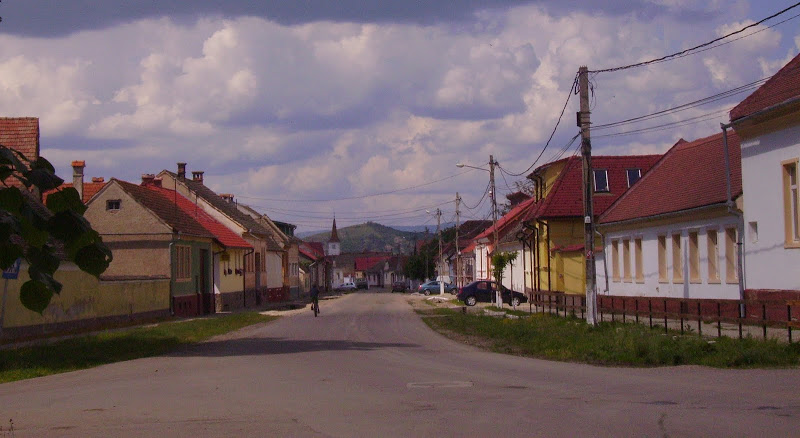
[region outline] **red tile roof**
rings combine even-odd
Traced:
[[[139,203],[151,211],[176,231],[194,236],[214,238],[214,236],[210,233],[199,223],[189,215],[185,213],[181,209],[177,208],[173,202],[161,194],[148,188],[112,178],[110,184],[113,182],[117,183],[121,188]]]
[[[490,226],[477,236],[475,238],[476,241],[480,239],[492,236],[496,227],[498,231],[498,239],[501,239],[513,226],[518,220],[526,218],[523,213],[527,213],[530,207],[535,204],[535,198],[530,198],[517,205],[497,221],[496,225]]]
[[[754,92],[730,111],[730,120],[735,122],[735,120],[790,100],[800,98],[800,55],[797,55],[766,82]]]
[[[156,186],[148,185],[147,188],[159,193],[163,196],[170,202],[174,202],[182,211],[190,216],[214,236],[215,240],[223,246],[229,248],[240,248],[249,249],[254,248],[247,241],[233,231],[218,221],[190,200],[171,190]]]
[[[88,203],[91,198],[104,187],[108,183],[104,182],[84,182],[83,187],[83,202]],[[64,183],[56,189],[50,190],[43,194],[43,202],[47,203],[46,202],[47,196],[59,190],[70,187],[73,187],[73,183]]]
[[[583,200],[583,180],[582,161],[580,157],[571,157],[559,175],[550,191],[533,213],[527,219],[534,217],[542,219],[547,218],[582,217],[584,213]],[[609,192],[595,192],[593,198],[593,209],[596,216],[600,215],[628,189],[628,183],[626,169],[640,169],[642,176],[660,159],[661,155],[635,155],[631,156],[592,156],[592,166],[594,170],[607,169]]]
[[[359,257],[355,258],[355,271],[364,271],[368,270],[373,267],[377,264],[385,261],[391,259],[391,256],[373,256],[369,257]]]
[[[648,173],[600,217],[599,223],[610,223],[681,211],[726,202],[727,192],[723,139],[722,132],[715,135],[690,142],[678,141]],[[741,166],[741,151],[738,137],[734,132],[728,131],[728,140],[732,195],[736,197],[742,193]]]
[[[29,160],[36,160],[39,156],[40,149],[39,136],[39,122],[38,118],[32,117],[12,118],[0,117],[0,145],[13,149],[21,153]],[[9,178],[9,184],[19,187],[25,187],[14,178]]]
[[[324,247],[322,242],[305,242],[306,245],[312,249],[317,257],[323,257],[325,254]]]

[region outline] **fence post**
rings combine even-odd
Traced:
[[[580,298],[581,304],[581,309],[580,307],[581,313],[581,318],[582,320],[585,319],[584,316],[584,311],[586,304],[586,300],[585,296],[583,296]],[[601,320],[602,322],[602,317]]]
[[[766,303],[762,303],[762,321],[763,333],[763,337],[766,341],[767,337],[767,325],[766,321],[767,317],[766,310]]]
[[[788,338],[790,345],[792,342],[792,328],[791,324],[792,320],[791,315],[791,304],[787,304],[787,322],[788,334]]]
[[[648,299],[648,308],[649,326],[651,330],[653,328],[652,317],[652,300],[650,299]]]
[[[721,303],[717,301],[717,314],[718,318],[717,321],[718,337],[721,337]]]
[[[740,339],[742,339],[742,316],[746,317],[747,312],[746,311],[746,303],[742,302],[740,302],[740,309],[743,311],[739,314],[738,319],[739,340]]]
[[[679,303],[679,312],[680,326],[681,335],[685,334],[684,333],[684,301],[681,300]]]
[[[639,321],[639,304],[638,296],[635,300],[635,312],[636,310],[635,320],[638,325]]]
[[[611,299],[611,316],[612,322],[615,322],[615,309],[614,296],[612,296]]]
[[[698,301],[697,305],[698,315],[698,332],[701,337],[702,335],[702,311],[701,302]]]
[[[626,321],[626,298],[623,298],[622,313],[623,319],[623,323],[627,322]]]
[[[664,313],[663,318],[664,316],[664,322],[665,334],[668,333],[667,316],[667,301],[665,298],[663,302],[664,304],[664,309],[663,307]]]

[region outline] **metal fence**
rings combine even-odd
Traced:
[[[698,335],[703,335],[703,326],[706,325],[706,331],[715,329],[717,337],[721,337],[723,332],[723,324],[730,325],[737,329],[739,338],[743,338],[745,332],[752,333],[753,328],[760,328],[764,339],[768,337],[768,328],[785,330],[790,343],[793,342],[793,328],[800,328],[800,300],[730,300],[665,298],[599,295],[597,304],[599,320],[642,323],[646,321],[651,328],[662,323],[666,334],[669,329],[669,321],[679,322],[681,334],[696,324]],[[561,292],[529,291],[529,313],[539,312],[584,318],[586,309],[586,298],[582,295],[572,295]]]

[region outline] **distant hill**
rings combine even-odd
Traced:
[[[341,244],[341,252],[364,252],[368,251],[401,253],[406,254],[412,253],[416,240],[424,237],[424,232],[418,232],[402,231],[373,222],[368,222],[364,224],[350,226],[337,229]],[[327,231],[303,237],[304,240],[312,242],[327,242],[331,232]],[[435,228],[431,232],[435,232]]]

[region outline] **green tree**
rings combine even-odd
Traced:
[[[59,187],[64,181],[55,174],[53,166],[45,159],[40,157],[32,161],[16,150],[0,145],[0,229],[0,269],[6,270],[20,258],[25,260],[29,266],[28,272],[30,279],[23,284],[20,290],[20,300],[25,307],[41,314],[48,305],[53,295],[61,292],[62,285],[53,277],[60,264],[59,253],[63,253],[68,261],[74,262],[80,269],[97,277],[105,271],[112,259],[111,251],[104,245],[100,236],[83,216],[86,208],[74,187],[60,190],[48,196],[46,207],[27,190],[21,190],[9,183],[15,179],[29,189],[37,188],[42,193]]]
[[[496,300],[498,307],[502,307],[502,301],[501,292],[503,275],[505,268],[517,258],[517,252],[503,252],[497,251],[491,255],[491,261],[493,268],[493,273],[497,285]]]

